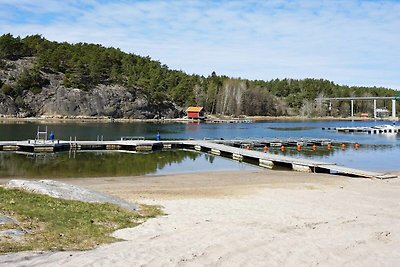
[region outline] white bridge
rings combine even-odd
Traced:
[[[355,116],[354,115],[354,102],[355,100],[366,101],[373,101],[374,109],[374,118],[377,118],[377,100],[391,100],[392,102],[392,119],[397,120],[396,113],[396,100],[400,99],[400,96],[395,96],[397,97],[343,97],[321,98],[317,98],[316,101],[320,101],[321,102],[325,101],[329,101],[329,106],[331,109],[332,101],[350,101],[351,105],[351,117]]]

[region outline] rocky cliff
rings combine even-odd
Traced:
[[[40,116],[59,117],[74,117],[78,116],[97,117],[124,118],[144,119],[175,118],[181,114],[181,109],[172,103],[167,101],[157,105],[149,102],[144,94],[142,89],[137,87],[131,88],[127,88],[117,85],[106,85],[100,84],[89,90],[82,90],[75,88],[68,88],[63,85],[64,74],[51,72],[52,71],[45,72],[41,70],[39,74],[42,80],[46,81],[46,85],[40,88],[33,90],[26,88],[20,92],[17,96],[9,92],[13,87],[17,87],[23,73],[33,71],[35,58],[25,58],[14,61],[5,61],[5,63],[0,71],[0,80],[3,85],[0,94],[0,115],[4,115],[22,117],[36,117]]]
[[[175,106],[171,103],[167,102],[161,107],[156,107],[150,104],[144,96],[138,96],[121,86],[111,86],[99,85],[89,91],[84,91],[79,89],[67,88],[63,86],[54,87],[50,86],[42,89],[41,93],[35,94],[28,92],[25,94],[24,101],[23,116],[39,116],[43,115],[52,116],[82,116],[99,117],[122,118],[149,119],[166,118],[173,118],[178,116],[179,112]]]

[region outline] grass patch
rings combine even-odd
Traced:
[[[114,231],[118,229],[136,226],[147,219],[163,214],[159,206],[141,205],[137,212],[132,212],[112,204],[105,204],[91,203],[59,199],[43,195],[31,193],[16,189],[7,189],[0,187],[0,213],[12,217],[18,221],[17,225],[14,225],[14,229],[22,230],[27,233],[20,238],[14,239],[7,237],[0,237],[0,253],[14,252],[26,250],[83,250],[93,248],[102,243],[109,243],[117,240],[109,235]],[[4,224],[1,229],[7,228]]]

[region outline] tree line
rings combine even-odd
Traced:
[[[324,79],[274,79],[269,81],[240,79],[235,79],[213,72],[209,76],[191,75],[179,70],[173,70],[158,61],[131,53],[126,53],[117,48],[107,47],[98,44],[57,42],[47,40],[40,35],[31,35],[23,38],[14,36],[10,34],[3,34],[0,38],[0,69],[10,68],[10,62],[27,57],[35,57],[35,67],[22,72],[13,83],[6,83],[0,80],[1,92],[14,98],[21,97],[25,90],[29,90],[35,93],[39,93],[43,87],[50,83],[40,73],[61,73],[63,78],[62,82],[65,87],[76,88],[83,90],[90,90],[100,84],[109,85],[121,85],[134,94],[144,94],[149,101],[156,105],[160,105],[165,101],[171,101],[182,107],[193,105],[200,105],[205,107],[208,113],[216,114],[222,112],[227,115],[269,115],[274,116],[299,114],[310,116],[327,115],[326,110],[316,104],[314,100],[318,97],[382,96],[394,96],[396,91],[388,88],[374,87],[362,87],[339,85]],[[346,103],[337,103],[333,108],[330,115],[339,116],[346,112]],[[356,108],[361,109],[363,104],[356,103]],[[222,100],[222,91],[225,97]]]

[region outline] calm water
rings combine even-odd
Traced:
[[[66,152],[54,154],[49,154],[44,158],[33,158],[21,153],[0,152],[0,177],[23,177],[42,178],[53,177],[57,178],[64,177],[95,177],[100,175],[105,177],[118,176],[151,175],[158,175],[176,173],[201,171],[216,170],[251,170],[256,169],[256,167],[243,163],[236,162],[226,159],[196,152],[179,150],[179,151],[158,152],[145,154],[123,153],[110,151],[82,152]]]
[[[76,136],[78,140],[96,140],[98,136],[103,136],[104,140],[114,140],[124,136],[142,136],[148,139],[154,139],[159,131],[162,139],[183,139],[192,138],[196,139],[211,138],[222,138],[226,139],[241,138],[260,138],[264,137],[281,138],[326,138],[338,142],[359,143],[360,147],[358,151],[350,147],[344,151],[336,148],[329,151],[319,147],[316,152],[305,149],[299,153],[294,149],[283,152],[293,157],[312,158],[324,161],[337,163],[341,165],[369,170],[400,170],[399,164],[400,152],[400,135],[388,136],[380,135],[352,134],[338,133],[334,131],[324,131],[321,127],[375,126],[373,125],[391,124],[391,122],[371,121],[282,121],[247,124],[194,124],[172,123],[164,124],[142,123],[66,123],[48,124],[48,132],[53,131],[57,139],[68,139]],[[35,137],[38,123],[0,123],[0,140],[22,140]],[[204,166],[203,169],[224,169],[240,168],[239,163],[213,156],[213,164],[203,155],[198,157],[198,161],[195,166]],[[155,170],[159,173],[163,170],[173,172],[193,170],[190,160],[183,160],[179,162],[173,162]],[[101,159],[108,162],[112,165],[113,160],[102,154]],[[56,157],[61,159],[66,157],[63,164],[72,160],[63,155]],[[272,150],[268,153],[283,153],[278,150]],[[52,162],[56,164],[57,159]],[[228,162],[233,164],[228,166]]]

